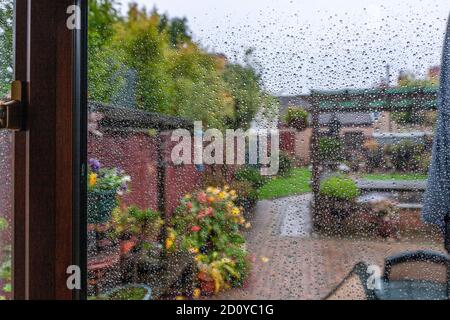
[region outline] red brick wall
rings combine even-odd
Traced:
[[[131,191],[124,196],[123,200],[128,205],[135,205],[143,209],[148,208],[157,209],[157,186],[156,182],[157,176],[157,162],[156,145],[154,139],[145,133],[107,133],[100,137],[90,134],[88,142],[88,158],[95,158],[99,160],[104,167],[120,167],[132,178]]]
[[[292,129],[281,129],[279,133],[280,133],[280,151],[282,151],[292,156],[296,156],[296,131]]]
[[[102,137],[97,136],[90,134],[88,142],[88,158],[95,158],[99,160],[104,167],[120,167],[132,178],[131,191],[124,196],[123,200],[126,205],[135,205],[143,209],[147,208],[158,209],[157,188],[157,163],[156,138],[145,133],[138,132],[126,133],[104,133]],[[180,198],[187,193],[192,192],[201,187],[204,174],[204,172],[199,172],[194,165],[181,165],[177,166],[173,165],[170,159],[172,147],[176,142],[170,142],[170,132],[165,132],[162,134],[163,144],[163,153],[166,164],[165,169],[165,191],[166,213],[170,214],[178,206]]]
[[[197,170],[196,166],[192,164],[190,165],[173,165],[171,158],[171,152],[173,148],[178,142],[172,142],[170,139],[171,132],[165,132],[163,135],[163,141],[164,157],[166,166],[165,175],[165,200],[167,213],[171,214],[176,207],[177,207],[182,196],[195,190],[201,187],[204,173]],[[191,159],[193,160],[193,151],[192,149]]]

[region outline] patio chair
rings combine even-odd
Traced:
[[[445,253],[421,250],[423,251],[408,252],[389,257],[385,259],[384,274],[381,280],[381,287],[377,289],[371,290],[368,287],[369,274],[367,273],[368,267],[364,262],[357,263],[349,275],[324,299],[329,300],[343,299],[352,300],[356,299],[371,300],[450,300],[450,256]],[[445,227],[445,247],[447,252],[450,252],[450,217],[447,217]]]
[[[418,251],[414,252],[404,253],[385,259],[384,274],[381,284],[381,288],[375,291],[376,299],[383,300],[449,300],[449,295],[448,280],[450,261],[450,257],[446,254],[428,251]]]
[[[384,273],[381,289],[375,292],[376,298],[382,300],[450,300],[450,257],[448,254],[429,251],[418,251],[414,252],[404,253],[385,259]],[[445,250],[450,253],[450,216],[447,216],[445,220],[444,235],[445,233]]]

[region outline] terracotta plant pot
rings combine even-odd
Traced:
[[[136,245],[137,244],[137,240],[133,238],[131,239],[125,240],[121,240],[120,243],[120,249],[121,255],[125,255],[129,253]]]
[[[201,271],[198,275],[197,277],[200,283],[200,286],[202,293],[203,294],[208,296],[214,294],[215,290],[215,285],[214,281],[210,275],[205,272]]]
[[[392,237],[397,238],[398,226],[396,222],[391,220],[386,220],[382,218],[381,217],[378,223],[378,235],[384,238],[390,238]]]

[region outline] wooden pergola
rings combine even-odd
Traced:
[[[408,86],[403,88],[389,88],[350,90],[324,91],[312,91],[310,95],[301,97],[311,105],[310,110],[312,122],[311,154],[312,170],[312,189],[315,200],[319,194],[321,173],[321,166],[318,147],[320,132],[319,114],[324,113],[370,112],[383,111],[435,110],[437,107],[437,101],[438,87],[412,88]],[[313,215],[316,206],[313,204]]]

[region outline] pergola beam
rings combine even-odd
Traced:
[[[334,113],[363,112],[386,111],[425,110],[433,110],[437,108],[438,92],[438,88],[411,88],[389,89],[350,90],[331,92],[325,92],[313,91],[310,95],[302,96],[302,99],[310,103],[311,123],[312,131],[310,155],[312,167],[312,180],[311,185],[314,199],[312,204],[313,220],[316,216],[317,202],[320,190],[321,162],[319,151],[320,126],[319,117],[320,113]]]

